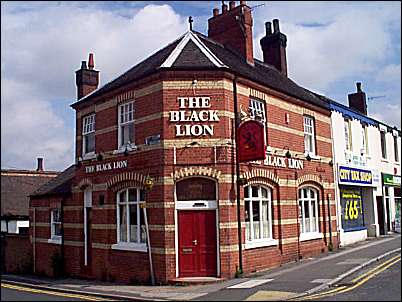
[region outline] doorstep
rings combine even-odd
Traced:
[[[209,277],[183,277],[179,278],[176,278],[168,280],[169,285],[179,285],[183,286],[192,285],[199,285],[215,283],[222,282],[226,280],[225,278]]]

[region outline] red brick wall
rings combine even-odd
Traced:
[[[28,235],[14,234],[3,234],[2,237],[2,244],[1,248],[5,250],[2,251],[4,259],[1,260],[4,261],[4,268],[6,273],[28,273],[32,272],[32,246]]]

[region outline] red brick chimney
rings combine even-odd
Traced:
[[[239,6],[235,6],[235,1],[229,1],[229,8],[223,1],[221,15],[216,7],[213,11],[213,16],[208,21],[208,37],[230,48],[243,56],[248,63],[254,65],[253,50],[253,42],[252,29],[253,21],[250,7],[246,5],[245,1],[240,1]]]
[[[362,91],[360,82],[357,82],[356,85],[357,89],[357,93],[348,94],[349,108],[353,109],[365,115],[367,115],[367,109],[366,96],[365,92]]]
[[[94,70],[94,62],[93,55],[94,54],[90,53],[88,63],[88,69],[86,61],[82,61],[81,68],[76,71],[77,98],[78,100],[90,93],[98,88],[99,80],[99,71]]]
[[[271,22],[265,22],[266,32],[266,36],[261,39],[260,43],[263,53],[263,59],[264,63],[274,66],[277,69],[284,75],[287,76],[287,69],[286,50],[287,40],[286,35],[280,32],[278,19],[273,19],[273,33],[272,31]]]
[[[36,171],[41,172],[43,172],[43,158],[37,158],[37,167]]]

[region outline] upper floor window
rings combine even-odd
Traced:
[[[249,110],[250,114],[250,117],[255,120],[258,120],[263,124],[264,128],[264,139],[265,145],[267,141],[266,136],[266,125],[267,119],[266,121],[265,103],[261,101],[253,99],[251,99],[250,102]]]
[[[387,158],[387,154],[386,141],[386,132],[384,131],[380,131],[381,148],[381,150],[382,158],[385,159]]]
[[[304,140],[305,152],[313,154],[315,154],[315,138],[314,121],[313,117],[307,116],[303,116],[304,124]]]
[[[318,223],[319,223],[318,214],[318,192],[314,189],[310,187],[305,187],[299,190],[299,207],[300,229],[300,234],[307,233],[315,233],[319,232]]]
[[[272,218],[271,205],[271,190],[262,186],[253,186],[246,186],[244,190],[245,198],[245,212],[246,234],[246,241],[256,241],[266,239],[272,239]]]
[[[90,114],[92,115],[85,116],[83,119],[82,133],[83,143],[83,155],[94,153],[95,153],[95,114]]]
[[[125,103],[119,106],[118,129],[118,140],[119,148],[126,146],[130,147],[135,145],[134,121],[134,102],[128,102],[130,103]]]
[[[394,149],[395,161],[398,162],[399,162],[399,158],[398,145],[398,137],[396,136],[394,136]]]
[[[362,147],[361,151],[362,155],[364,154],[368,154],[368,139],[367,128],[366,126],[362,126],[362,134],[361,132],[362,140]]]
[[[345,144],[346,150],[352,150],[352,143],[351,134],[350,121],[348,120],[344,120],[344,130]]]
[[[135,188],[129,188],[119,192],[117,195],[117,243],[137,244],[137,246],[141,245],[145,246],[146,240],[146,232],[143,212],[140,206],[141,204],[145,203],[145,196],[143,190]]]
[[[54,209],[52,210],[51,211],[51,239],[54,240],[61,240],[62,233],[61,228],[61,210],[59,209]]]

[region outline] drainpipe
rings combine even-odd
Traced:
[[[333,245],[332,240],[332,225],[331,215],[330,204],[330,200],[331,194],[328,193],[327,196],[328,215],[329,225],[329,246],[332,250]]]
[[[61,241],[61,250],[62,268],[62,274],[64,277],[65,273],[65,265],[64,248],[65,237],[64,234],[64,205],[65,197],[62,197],[61,202],[61,232],[62,236]]]
[[[298,191],[298,187],[295,187],[296,193],[296,208],[297,226],[297,260],[300,260],[301,257],[300,252],[300,227],[299,212],[299,208]],[[295,181],[297,181],[298,174],[299,173],[295,172]]]
[[[33,207],[33,272],[35,275],[36,271],[36,209],[37,208]]]
[[[235,126],[235,136],[236,158],[236,190],[237,212],[237,216],[238,238],[239,260],[239,268],[237,273],[241,275],[243,274],[243,270],[242,247],[242,242],[241,223],[240,214],[241,216],[240,207],[240,185],[239,181],[240,175],[240,167],[238,155],[238,150],[237,146],[238,138],[237,130],[239,125],[238,115],[238,111],[237,88],[237,77],[235,74],[233,81],[233,90],[234,104]]]

